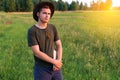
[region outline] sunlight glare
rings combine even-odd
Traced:
[[[113,5],[111,6],[116,7],[120,6],[120,0],[112,0],[113,4]]]

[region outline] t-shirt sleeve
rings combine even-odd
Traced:
[[[37,45],[38,43],[36,39],[35,32],[34,30],[30,29],[29,28],[27,37],[28,39],[28,46],[30,47],[34,45]]]
[[[54,41],[56,41],[60,39],[59,34],[58,36],[58,32],[55,26],[54,29]]]

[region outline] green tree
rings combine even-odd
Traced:
[[[10,0],[9,9],[10,12],[16,11],[16,0]]]
[[[23,0],[19,0],[20,7],[20,11],[25,11],[26,7],[26,3],[25,2],[27,1]]]
[[[69,8],[69,6],[68,2],[65,2],[64,5],[64,9],[66,12]]]
[[[3,0],[3,5],[4,11],[9,12],[16,11],[16,9],[15,0]]]
[[[16,10],[19,11],[24,11],[22,12],[27,11],[32,11],[33,7],[33,0],[17,0],[16,5]]]
[[[58,0],[57,6],[59,11],[64,11],[64,2],[62,0]]]
[[[85,2],[83,9],[83,10],[87,10],[88,8],[87,2],[86,4]]]
[[[78,2],[72,1],[72,3],[70,5],[70,10],[78,10],[79,9],[79,5]]]
[[[0,0],[0,11],[4,10],[3,9],[3,0]]]
[[[33,5],[35,5],[41,1],[42,0],[33,0]]]
[[[84,7],[83,2],[81,2],[79,8],[81,10],[83,10]]]
[[[21,10],[20,1],[21,0],[16,0],[16,11],[20,11]]]
[[[32,11],[33,7],[33,3],[32,0],[25,0],[25,8],[26,6],[25,11]]]
[[[3,10],[7,12],[8,10],[8,4],[7,0],[3,0]]]

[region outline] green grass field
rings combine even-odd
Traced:
[[[59,32],[62,41],[63,47],[63,68],[62,68],[64,80],[120,80],[120,27],[120,11],[113,11],[91,12],[93,11],[86,12],[82,12],[76,11],[78,12],[56,12],[50,22],[51,23],[55,24]],[[0,15],[0,80],[33,80],[33,70],[34,64],[33,55],[32,51],[28,48],[27,43],[27,32],[28,28],[32,26],[35,22],[32,17],[32,14],[12,14],[1,12]]]

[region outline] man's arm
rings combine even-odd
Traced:
[[[57,61],[58,59],[61,63],[62,61],[62,45],[60,40],[58,40],[54,43],[56,44],[57,51],[56,49]],[[53,69],[54,71],[58,71],[57,70],[61,69],[62,65],[60,68],[57,68],[56,65]]]
[[[57,55],[57,60],[60,60],[62,63],[62,45],[60,40],[58,40],[54,43],[56,44],[57,52],[56,51]]]
[[[54,64],[57,68],[61,68],[62,64],[62,62],[58,60],[55,60],[50,57],[44,53],[39,50],[39,46],[37,45],[35,45],[31,47],[32,50],[35,56],[47,62]]]

